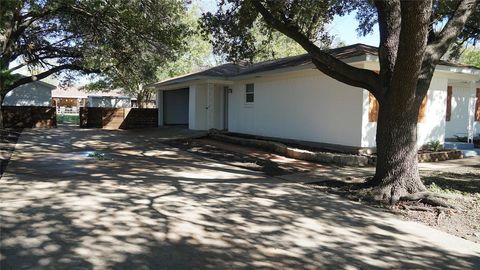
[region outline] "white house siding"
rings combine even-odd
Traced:
[[[89,107],[96,107],[117,108],[126,108],[131,107],[131,100],[130,98],[122,97],[104,97],[90,96],[88,97],[89,103]]]
[[[236,82],[232,87],[233,91],[229,94],[228,115],[229,131],[256,135],[344,145],[361,146],[362,90],[341,83],[315,70],[310,70],[264,78],[258,78]],[[254,104],[245,104],[245,87],[246,83],[254,83]]]
[[[439,140],[440,142],[444,142],[445,136],[445,121],[447,90],[448,79],[440,77],[434,76],[427,94],[427,101],[424,122],[418,123],[417,136],[417,144],[420,146],[432,141]],[[362,138],[361,147],[375,147],[376,127],[376,123],[368,121],[369,106],[368,91],[364,90],[363,95]]]
[[[52,95],[51,94],[53,88],[39,83],[30,83],[18,87],[7,93],[5,99],[2,104],[5,106],[51,106]]]
[[[461,85],[456,85],[452,85],[451,116],[450,121],[446,121],[446,129],[445,133],[447,138],[454,138],[455,135],[462,136],[467,136],[468,131],[469,119],[472,116],[469,112],[469,108],[475,97],[475,90],[470,88],[469,86]]]

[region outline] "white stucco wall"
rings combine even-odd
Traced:
[[[361,146],[362,90],[341,83],[315,70],[280,74],[274,77],[257,78],[249,80],[239,81],[232,86],[233,91],[229,94],[228,131],[257,135],[300,140],[335,144],[355,146]],[[254,83],[255,91],[254,104],[245,104],[245,87],[246,83]]]
[[[446,138],[452,138],[456,135],[460,136],[461,135],[466,136],[468,131],[469,117],[469,103],[472,102],[475,97],[475,89],[470,89],[470,87],[463,85],[456,85],[452,85],[451,116],[450,121],[446,122]]]
[[[427,94],[427,101],[424,122],[418,123],[417,136],[417,144],[420,146],[426,144],[431,141],[438,140],[443,143],[445,138],[445,122],[446,104],[448,79],[440,77],[434,76]],[[368,122],[369,102],[368,91],[364,90],[363,93],[363,104],[362,127],[361,147],[375,147],[376,126],[376,122]]]
[[[131,107],[131,100],[130,98],[118,97],[105,97],[89,96],[88,99],[89,103],[89,107],[95,107],[116,108],[126,108]]]
[[[2,104],[5,106],[51,106],[51,100],[52,96],[51,93],[53,89],[42,84],[34,82],[20,86],[7,93],[5,99]]]
[[[417,139],[417,145],[423,145],[433,141],[438,140],[443,143],[445,139],[445,124],[446,106],[448,79],[436,77],[434,75],[427,95],[427,104],[425,118],[424,122],[418,124]]]

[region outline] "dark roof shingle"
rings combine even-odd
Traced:
[[[232,77],[251,74],[297,66],[307,65],[311,63],[311,57],[307,54],[300,55],[265,61],[253,64],[239,63],[238,64],[232,63],[223,64],[212,68],[171,79],[159,83],[157,84],[166,83],[173,83],[179,80],[184,80],[191,77],[203,76],[208,77],[218,77],[224,79]],[[346,59],[358,56],[367,55],[378,56],[378,48],[376,47],[358,43],[352,45],[326,50],[331,54],[338,59]],[[449,66],[475,68],[475,67],[452,63],[441,60],[440,64]]]

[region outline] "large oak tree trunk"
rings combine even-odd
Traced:
[[[390,104],[380,104],[376,138],[377,150],[376,173],[370,184],[376,187],[375,188],[377,199],[391,203],[397,202],[402,196],[427,190],[420,179],[418,170],[417,143],[417,123],[419,106],[418,102],[411,102],[414,103],[410,105]],[[396,101],[392,100],[391,102],[385,101],[385,103],[391,103]]]

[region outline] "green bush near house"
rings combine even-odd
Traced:
[[[67,115],[57,114],[57,123],[62,124],[80,124],[80,116],[78,115]]]
[[[443,149],[443,146],[439,140],[433,140],[435,141],[431,141],[426,145],[426,149],[430,150],[434,152],[435,152],[439,151]]]

